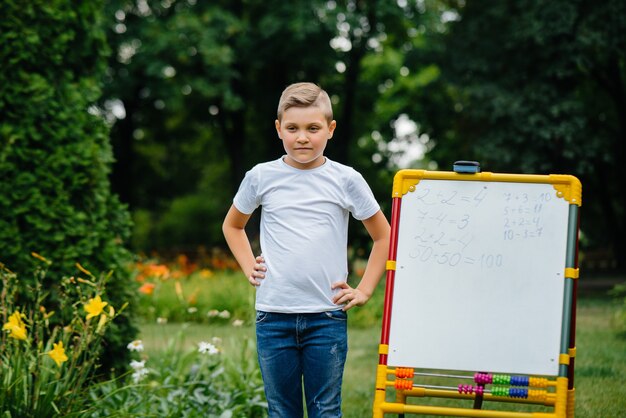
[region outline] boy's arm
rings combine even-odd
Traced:
[[[260,256],[255,259],[249,240],[245,231],[245,227],[251,215],[248,215],[241,212],[232,204],[224,220],[222,228],[226,241],[230,249],[242,270],[252,285],[257,286],[261,284],[257,279],[265,278],[263,272],[265,269]]]
[[[337,282],[333,284],[333,289],[338,288],[342,289],[335,296],[333,300],[337,305],[345,304],[342,310],[347,310],[355,306],[362,306],[370,299],[382,275],[385,271],[389,248],[390,225],[383,213],[379,210],[376,214],[367,219],[363,220],[364,225],[373,241],[373,246],[362,278],[359,284],[356,288],[351,288],[346,282]]]

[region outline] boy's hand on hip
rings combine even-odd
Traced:
[[[344,312],[356,306],[361,306],[367,303],[369,299],[362,291],[356,288],[352,288],[345,282],[336,282],[332,284],[332,289],[340,289],[333,298],[333,303],[340,305],[344,305],[342,309]]]
[[[250,276],[248,276],[248,280],[252,286],[260,286],[261,283],[259,279],[265,279],[265,273],[267,270],[264,263],[264,258],[261,256],[257,256],[255,259],[255,263],[253,267],[253,270]]]

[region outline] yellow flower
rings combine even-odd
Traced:
[[[8,322],[3,325],[3,330],[8,330],[10,333],[10,337],[20,340],[26,340],[27,336],[26,327],[22,319],[22,315],[19,311],[15,311],[9,318]]]
[[[94,298],[90,299],[84,306],[85,311],[89,314],[86,316],[86,320],[99,315],[102,313],[103,309],[108,303],[102,301],[99,295]]]
[[[59,368],[62,364],[62,363],[68,360],[68,358],[65,352],[65,351],[62,340],[58,343],[53,343],[54,349],[50,351],[47,353],[56,363]]]

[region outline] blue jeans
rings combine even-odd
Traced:
[[[330,312],[290,314],[257,311],[256,320],[256,327],[258,358],[264,383],[270,418],[303,418],[302,386],[304,382],[304,394],[306,401],[308,418],[341,418],[341,391],[343,372],[347,354],[347,313],[339,310]]]

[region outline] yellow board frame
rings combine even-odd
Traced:
[[[425,414],[446,416],[516,418],[574,418],[575,391],[573,383],[573,373],[576,350],[573,333],[569,331],[575,317],[577,280],[579,275],[578,264],[578,228],[579,208],[582,203],[582,185],[576,177],[562,174],[532,175],[484,172],[474,173],[462,173],[442,171],[412,170],[401,170],[395,175],[392,191],[392,228],[389,258],[387,265],[387,278],[383,324],[379,349],[379,364],[377,368],[375,393],[373,408],[373,418],[384,418],[384,414]],[[404,388],[402,380],[412,382],[398,377],[398,368],[388,367],[387,362],[390,320],[394,277],[395,278],[398,225],[401,200],[404,195],[413,191],[422,179],[440,180],[551,184],[555,188],[557,197],[565,199],[569,204],[569,210],[566,263],[564,267],[566,284],[563,319],[563,326],[568,331],[561,336],[561,353],[559,357],[559,375],[554,379],[544,379],[555,391],[545,391],[545,395],[537,399],[517,399],[485,393],[480,395],[474,394],[465,394],[448,389],[416,387]],[[475,399],[479,396],[486,401],[539,404],[554,408],[552,412],[524,412],[487,410],[410,404],[406,404],[407,397],[433,397],[438,398]],[[388,387],[396,390],[396,402],[391,402],[386,400]]]

